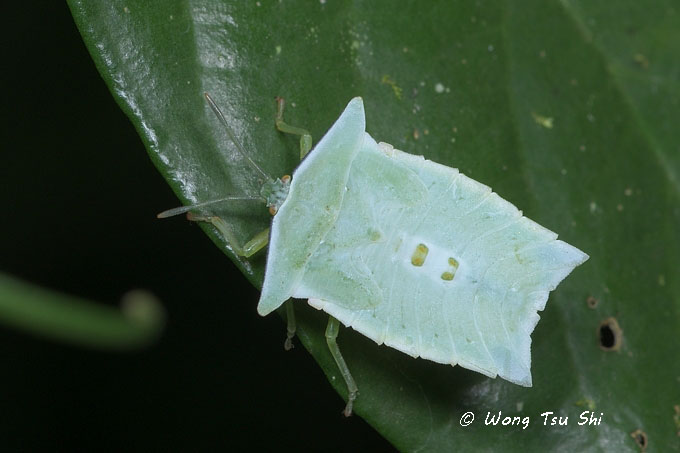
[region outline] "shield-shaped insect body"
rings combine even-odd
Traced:
[[[189,212],[189,219],[212,222],[236,254],[247,258],[269,243],[268,259],[258,312],[265,316],[291,298],[307,299],[309,304],[330,314],[325,339],[349,390],[345,415],[351,414],[358,388],[336,342],[339,321],[376,341],[409,354],[445,364],[460,365],[491,377],[500,376],[518,385],[531,386],[530,337],[550,292],[577,266],[588,259],[588,255],[558,239],[557,235],[522,215],[518,209],[483,185],[456,170],[395,149],[387,143],[377,143],[366,131],[362,98],[353,98],[337,121],[311,152],[311,137],[306,130],[288,125],[283,120],[283,100],[278,98],[277,129],[300,136],[300,156],[306,156],[291,178],[272,179],[242,149],[214,100],[206,94],[207,102],[225,127],[239,152],[265,180],[258,197],[230,197],[164,211],[159,218]],[[241,247],[226,221],[214,215],[197,215],[191,212],[226,200],[263,200],[274,216],[270,236],[267,229]],[[294,313],[290,301],[287,305],[288,331],[287,350],[295,331]]]
[[[519,385],[531,386],[530,336],[550,293],[574,268],[588,259],[586,254],[561,240],[554,233],[523,216],[517,208],[485,186],[454,169],[376,142],[366,131],[362,98],[353,98],[335,124],[295,170],[289,191],[272,222],[266,274],[257,312],[266,316],[291,297],[303,299],[369,338],[409,354],[445,364],[459,365],[492,377],[499,376]]]

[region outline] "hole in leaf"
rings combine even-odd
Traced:
[[[615,343],[614,333],[608,325],[600,326],[600,340],[601,346],[607,349],[612,348]]]
[[[606,351],[614,351],[620,349],[622,341],[623,332],[615,318],[611,317],[601,322],[598,328],[598,336],[600,348]]]
[[[648,444],[648,440],[647,435],[644,431],[643,431],[639,429],[636,430],[630,434],[632,438],[633,438],[640,449],[640,450],[644,452],[645,451]]]
[[[589,308],[593,309],[597,306],[599,301],[595,297],[591,296],[589,296],[586,301],[587,304]]]

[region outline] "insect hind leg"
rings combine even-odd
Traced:
[[[329,316],[329,319],[325,333],[327,344],[332,355],[346,383],[348,391],[348,401],[343,413],[347,418],[352,414],[353,404],[358,394],[358,389],[346,363],[340,351],[336,340],[338,335],[340,322],[332,316]]]

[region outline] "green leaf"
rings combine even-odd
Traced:
[[[680,127],[680,65],[680,15],[669,1],[604,3],[579,1],[475,2],[300,2],[286,1],[232,2],[201,1],[154,3],[71,1],[69,6],[103,78],[146,142],[149,154],[184,204],[258,192],[258,177],[237,152],[202,97],[208,91],[222,109],[244,147],[274,177],[292,172],[298,160],[297,140],[274,130],[275,95],[287,99],[286,121],[309,129],[317,142],[353,95],[365,98],[369,134],[400,149],[452,166],[488,185],[531,218],[560,234],[561,238],[592,256],[553,292],[533,336],[533,388],[524,388],[469,371],[414,359],[371,342],[350,330],[342,330],[338,341],[361,391],[354,409],[401,450],[492,450],[500,444],[510,450],[639,450],[631,433],[639,429],[646,433],[650,450],[679,449],[674,405],[680,404],[680,361],[678,356],[680,317]],[[339,393],[347,393],[323,338],[324,316],[298,302],[299,338],[317,360]],[[215,211],[228,220],[242,242],[269,225],[267,210],[238,202]],[[248,260],[236,258],[215,230],[203,225],[210,237],[235,261],[254,284],[261,285],[266,256]],[[601,321],[614,317],[622,331],[621,346],[608,351],[599,347]],[[487,412],[530,418],[529,426],[485,426]],[[600,426],[579,426],[579,414],[587,409],[603,417]],[[568,418],[568,426],[543,426],[542,412]],[[460,427],[459,418],[469,410],[477,416],[472,426]]]

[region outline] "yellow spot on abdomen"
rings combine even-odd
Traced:
[[[421,243],[418,245],[413,253],[411,260],[412,265],[418,267],[423,266],[429,250],[427,246]]]
[[[459,266],[459,264],[457,260],[451,257],[449,257],[448,261],[449,267],[450,268],[441,274],[441,279],[446,281],[450,281],[454,279],[455,275],[456,272]]]

